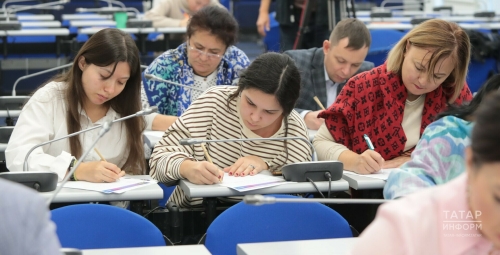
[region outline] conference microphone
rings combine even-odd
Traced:
[[[93,142],[91,146],[86,149],[83,154],[78,160],[75,164],[66,175],[65,177],[57,188],[54,193],[47,202],[47,204],[49,207],[52,201],[56,196],[62,188],[64,185],[70,178],[81,163],[95,146],[101,137],[109,131],[114,121],[108,121],[103,124],[102,125],[102,129],[99,131],[97,139]]]
[[[78,135],[101,127],[104,125],[98,125],[87,129],[75,132],[62,137],[45,142],[39,144],[32,147],[28,152],[25,157],[24,165],[23,167],[23,171],[25,172],[29,171],[28,160],[29,157],[32,152],[32,151],[41,146],[43,146],[60,140],[72,137],[76,135]],[[159,109],[155,106],[148,108],[137,112],[137,113],[121,118],[111,121],[114,123],[119,122],[135,117],[148,115],[157,111]]]
[[[40,75],[54,71],[66,68],[67,67],[69,67],[73,65],[73,63],[69,63],[64,65],[48,69],[38,72],[34,73],[19,77],[15,82],[12,89],[12,96],[16,96],[16,88],[18,83],[22,80],[26,79]]]
[[[327,204],[382,204],[388,201],[384,199],[346,199],[314,198],[278,198],[270,196],[256,195],[245,195],[243,199],[244,203],[252,205],[259,205],[279,203],[315,203],[317,202]]]
[[[55,172],[39,171],[29,171],[29,165],[28,160],[31,153],[37,148],[41,146],[45,145],[64,139],[92,130],[102,127],[104,125],[98,125],[87,129],[72,133],[62,137],[38,144],[32,147],[28,152],[25,157],[23,168],[23,172],[10,172],[0,173],[0,178],[7,179],[11,181],[20,183],[32,188],[40,192],[44,192],[53,191],[57,185],[58,176]],[[118,122],[135,117],[147,115],[157,111],[157,107],[153,107],[136,112],[137,113],[121,118],[112,121],[112,123]],[[100,136],[103,131],[101,129]]]
[[[171,84],[176,86],[183,87],[189,89],[196,90],[201,92],[205,92],[205,90],[203,89],[195,88],[191,86],[186,85],[174,82],[160,78],[151,74],[149,74],[145,73],[144,76],[146,79]]]
[[[308,144],[312,151],[313,155],[313,162],[301,162],[289,164],[283,167],[281,170],[283,177],[288,181],[300,182],[313,181],[325,181],[329,180],[326,172],[330,173],[330,180],[338,180],[342,177],[343,169],[343,164],[338,161],[316,161],[316,152],[314,147],[308,139],[301,137],[275,137],[271,138],[256,138],[234,139],[212,140],[208,140],[189,138],[179,140],[180,145],[191,145],[205,143],[225,143],[230,142],[253,141],[300,140]]]

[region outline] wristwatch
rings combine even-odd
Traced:
[[[74,166],[76,162],[77,161],[75,157],[73,157],[68,168],[68,172],[71,171]],[[73,171],[73,175],[72,173],[69,180],[72,181],[76,181],[75,175]]]

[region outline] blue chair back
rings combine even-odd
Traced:
[[[365,60],[368,61],[373,62],[375,66],[379,66],[385,62],[388,53],[393,47],[406,33],[398,30],[386,29],[380,30],[370,30],[371,37],[372,41],[368,54]]]
[[[57,227],[57,234],[63,248],[91,249],[118,248],[134,247],[157,246],[165,246],[165,241],[161,232],[155,225],[143,217],[125,209],[109,205],[93,204],[80,204],[67,206],[52,210],[52,219],[55,223]]]
[[[320,203],[279,203],[259,206],[249,205],[241,202],[226,210],[217,217],[208,228],[206,238],[205,245],[212,254],[223,255],[236,254],[236,247],[238,243],[245,243],[298,240],[352,237],[352,233],[349,225],[345,219],[334,210]],[[278,198],[296,198],[296,197],[288,195],[272,195]]]

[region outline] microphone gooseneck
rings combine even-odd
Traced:
[[[78,131],[59,138],[38,144],[32,147],[27,153],[25,157],[23,168],[23,171],[29,171],[29,165],[28,160],[31,153],[37,148],[57,141],[75,136],[98,128],[103,127],[103,125],[98,125],[87,129]],[[137,113],[117,119],[113,121],[110,122],[114,123],[129,119],[134,117],[147,115],[149,114],[157,111],[157,107],[156,106],[143,110],[137,112]],[[108,131],[111,125],[112,124],[109,124]],[[102,131],[98,134],[100,135]],[[105,125],[107,122],[103,124]]]
[[[73,174],[75,170],[76,170],[83,160],[95,146],[99,140],[103,135],[109,131],[113,123],[113,121],[108,121],[103,124],[98,136],[92,144],[83,154],[78,160],[72,169],[67,173],[65,177],[57,188],[54,193],[51,197],[47,202],[48,207],[49,206],[53,200],[65,184]]]
[[[236,139],[232,139],[210,140],[205,140],[190,138],[184,139],[180,139],[179,141],[180,145],[190,145],[204,143],[218,143],[223,142],[221,143],[230,142],[251,141],[266,141],[275,140],[273,141],[280,140],[301,140],[307,143],[311,149],[313,156],[312,154],[313,161],[316,161],[316,152],[314,147],[311,142],[307,139],[302,137],[276,137],[272,138],[256,138]]]
[[[151,80],[157,81],[159,82],[166,83],[181,87],[198,91],[202,92],[206,91],[203,89],[195,88],[191,86],[189,86],[182,84],[166,80],[158,77],[151,74],[145,73],[144,76],[146,79]]]

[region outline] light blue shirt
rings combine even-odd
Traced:
[[[324,66],[325,79],[327,95],[327,105],[325,105],[325,108],[327,108],[334,103],[335,100],[337,96],[337,89],[339,85],[339,83],[334,83],[329,77],[325,67]]]

